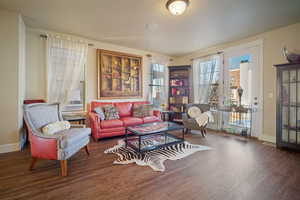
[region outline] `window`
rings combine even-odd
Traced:
[[[52,103],[57,102],[61,103],[62,107],[62,111],[68,112],[75,111],[80,111],[84,110],[85,100],[85,66],[87,55],[87,44],[83,43],[83,42],[64,39],[56,37],[48,37],[47,42],[47,58],[48,80],[48,91],[47,89],[48,102]]]
[[[159,107],[166,102],[165,91],[165,65],[159,64],[152,64],[151,67],[151,73],[150,78],[151,76],[150,87],[150,101],[156,106],[154,107]]]
[[[220,87],[219,83],[220,77],[220,57],[218,56],[214,56],[207,58],[194,61],[193,66],[194,89],[194,101],[197,103],[205,104],[209,104],[212,106],[217,106],[219,102],[219,91]]]

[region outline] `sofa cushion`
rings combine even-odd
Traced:
[[[133,104],[130,102],[121,102],[117,103],[114,103],[114,105],[117,109],[119,113],[119,116],[122,117],[127,117],[132,115],[132,108]]]
[[[100,134],[104,133],[115,132],[121,132],[121,130],[124,134],[125,132],[125,127],[123,126],[121,127],[110,128],[100,129],[99,132]]]
[[[105,119],[110,120],[115,119],[119,119],[120,117],[119,118],[119,113],[116,107],[109,105],[105,106],[103,108],[105,116]]]
[[[102,129],[108,128],[112,128],[121,127],[123,126],[123,121],[122,121],[118,119],[114,119],[110,120],[105,120],[100,122],[100,125]]]
[[[148,101],[136,101],[138,102],[133,102],[133,107],[134,107],[145,104],[150,104],[150,102]]]
[[[143,105],[137,105],[139,106],[134,106],[133,109],[133,115],[131,116],[135,117],[140,118],[144,117]]]
[[[142,118],[130,117],[122,117],[124,118],[119,119],[123,121],[124,125],[124,126],[128,127],[126,126],[133,126],[141,124],[143,124],[143,120]]]
[[[64,149],[62,148],[66,148],[70,146],[77,146],[75,145],[80,144],[81,140],[82,140],[89,137],[91,133],[91,129],[89,128],[70,128],[72,129],[64,130],[62,131],[57,133],[58,137],[60,138],[59,141],[59,148]]]
[[[94,111],[95,108],[99,107],[103,107],[107,105],[114,105],[110,102],[104,102],[92,101],[90,104],[90,110],[93,111]]]
[[[157,116],[146,116],[148,117],[144,117],[143,120],[144,123],[149,123],[161,121]]]
[[[133,117],[140,117],[138,118],[143,117],[152,116],[153,114],[153,105],[149,104],[143,104],[141,105],[135,105],[133,108]]]
[[[151,104],[146,104],[142,105],[143,109],[144,117],[153,116],[153,114],[154,106]]]
[[[101,120],[105,120],[105,115],[103,110],[102,107],[99,106],[95,108],[94,111],[97,115],[98,113],[98,115],[100,119]]]

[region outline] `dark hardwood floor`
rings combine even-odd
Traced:
[[[96,143],[92,142],[90,146],[90,154],[89,158],[83,149],[68,161],[68,177],[59,177],[59,162],[43,160],[38,161],[33,171],[28,171],[30,160],[30,153],[28,149],[22,152],[16,152],[4,154],[0,154],[0,199],[28,199],[32,200],[63,199],[99,199],[103,200],[110,199],[115,200],[122,199],[138,200],[147,199],[155,200],[159,199],[168,200],[275,200],[300,200],[300,153],[279,150],[271,146],[265,145],[258,141],[220,133],[212,133],[203,138],[199,135],[190,134],[185,137],[189,142],[213,147],[214,150],[198,152],[181,160],[165,162],[166,172],[154,172],[151,168],[138,166],[134,164],[126,165],[112,165],[114,155],[107,155],[102,152],[115,144],[119,138],[107,139]]]

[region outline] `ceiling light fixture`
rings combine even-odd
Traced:
[[[189,0],[168,0],[168,2],[166,4],[166,8],[174,15],[179,15],[183,14],[189,4]]]

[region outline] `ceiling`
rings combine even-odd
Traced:
[[[204,48],[217,44],[236,40],[259,33],[300,21],[300,0],[192,0],[186,12],[180,16],[172,16],[165,7],[166,0],[0,0],[0,8],[19,12],[23,15],[26,24],[31,27],[44,29],[83,36],[87,38],[134,48],[157,52],[172,56],[180,56]]]

